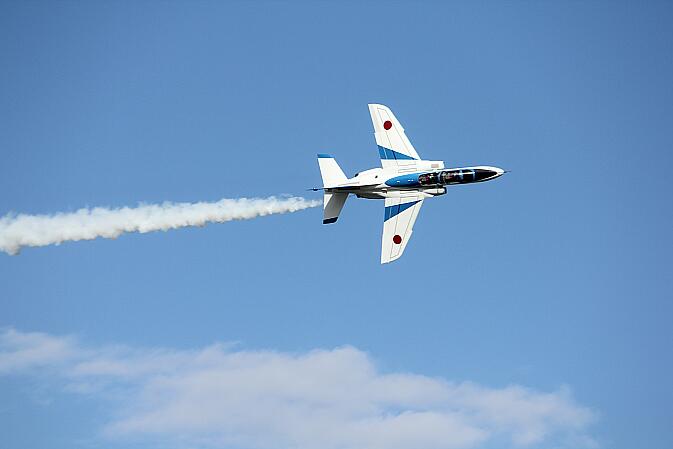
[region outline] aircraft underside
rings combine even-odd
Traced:
[[[370,199],[375,199],[398,198],[411,194],[420,195],[424,196],[425,198],[429,198],[442,195],[446,193],[446,187],[438,187],[440,188],[420,189],[400,189],[378,190],[358,189],[350,190],[344,190],[347,192],[353,194],[359,198]]]
[[[348,196],[352,194],[359,198],[385,200],[383,233],[382,238],[381,263],[387,263],[401,257],[411,236],[413,227],[424,200],[432,197],[444,195],[449,185],[477,183],[494,179],[504,174],[504,170],[496,167],[484,166],[445,169],[442,161],[422,160],[404,132],[403,128],[390,109],[385,106],[371,103],[369,107],[382,166],[361,172],[350,178],[345,175],[332,156],[325,154],[318,154],[318,161],[323,181],[323,187],[315,190],[324,190],[324,203],[323,224],[330,224],[336,222]]]

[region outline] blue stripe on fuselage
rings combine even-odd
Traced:
[[[392,187],[412,187],[420,185],[419,180],[419,173],[411,173],[413,174],[404,175],[391,178],[385,181],[385,184]]]

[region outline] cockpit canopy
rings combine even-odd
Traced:
[[[419,175],[418,179],[420,185],[435,185],[439,184],[438,179],[439,173],[435,172],[436,173],[428,173]]]
[[[418,177],[419,184],[425,186],[459,184],[483,181],[491,178],[497,175],[497,172],[491,170],[478,168],[474,169],[468,169],[455,169],[423,174]]]

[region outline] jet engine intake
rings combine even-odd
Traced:
[[[445,187],[440,187],[438,188],[433,188],[423,189],[423,192],[432,196],[438,196],[446,194],[447,190]]]

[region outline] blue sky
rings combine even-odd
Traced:
[[[448,447],[541,447],[574,446],[667,448],[673,446],[673,360],[670,184],[666,171],[673,163],[673,7],[667,2],[480,3],[90,2],[3,2],[0,17],[0,155],[0,212],[50,213],[86,207],[294,194],[320,198],[304,189],[320,184],[315,153],[332,153],[348,174],[380,164],[366,104],[377,101],[392,107],[421,156],[455,166],[485,163],[513,171],[494,182],[457,187],[425,205],[403,259],[388,266],[378,265],[383,205],[378,201],[349,200],[337,225],[322,226],[320,209],[217,225],[24,250],[19,256],[0,255],[0,324],[4,329],[4,372],[0,362],[0,446],[9,447],[250,447],[256,442],[238,428],[228,431],[179,427],[179,439],[171,430],[133,415],[136,407],[164,413],[163,403],[135,401],[134,393],[148,393],[163,374],[188,379],[174,359],[187,361],[221,341],[216,369],[226,365],[228,350],[244,356],[262,354],[262,373],[274,373],[273,353],[300,384],[325,363],[314,351],[348,372],[366,372],[368,381],[389,385],[387,375],[415,375],[399,389],[431,385],[444,402],[380,404],[377,396],[364,404],[385,411],[456,409],[465,426],[446,435],[447,423],[438,426],[438,441],[418,441],[413,431],[401,438],[412,446],[439,447],[459,433],[465,438]],[[523,401],[505,400],[495,417],[472,423],[465,416],[491,413],[455,398],[488,402],[484,391],[510,398],[513,391],[552,403],[549,414],[504,423],[495,418],[517,416]],[[152,360],[151,375],[102,378],[81,368],[102,361],[139,373],[140,360]],[[265,414],[263,405],[248,404],[251,433],[274,441],[280,435],[253,429]],[[27,363],[24,348],[59,348],[48,359]],[[297,447],[328,443],[310,435],[280,433]],[[318,375],[321,391],[333,389],[340,380]],[[529,441],[518,437],[540,424],[544,436]],[[394,443],[354,439],[355,444],[392,448]],[[456,393],[450,385],[474,385],[478,392]],[[341,414],[332,426],[352,426]],[[117,433],[132,417],[136,426]]]

